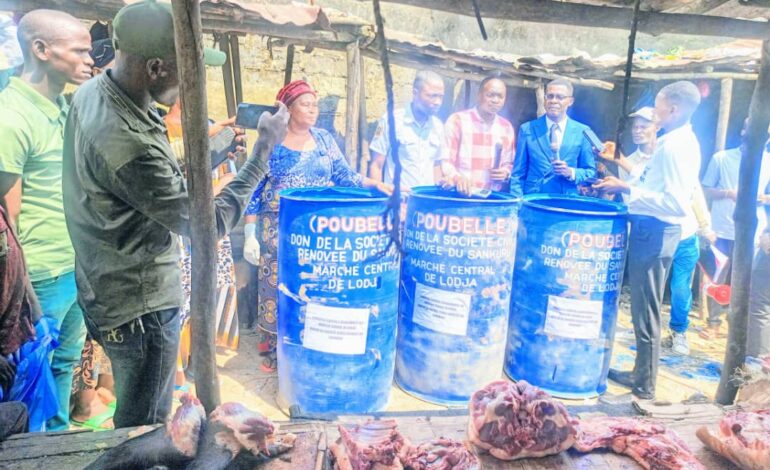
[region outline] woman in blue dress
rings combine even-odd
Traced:
[[[391,185],[364,177],[352,169],[330,133],[315,126],[319,113],[316,93],[306,82],[299,80],[286,85],[278,94],[277,100],[282,102],[289,108],[290,116],[287,134],[283,142],[275,146],[269,161],[270,175],[256,190],[246,211],[244,258],[258,268],[258,331],[260,335],[258,347],[263,359],[261,367],[265,372],[273,372],[276,367],[277,285],[277,258],[279,191],[290,188],[328,186],[368,187],[377,189],[387,194],[393,193]]]

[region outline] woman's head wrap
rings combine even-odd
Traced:
[[[300,96],[307,93],[317,96],[316,93],[308,83],[303,80],[297,80],[291,82],[283,87],[278,93],[275,100],[285,103],[284,104],[288,107]]]

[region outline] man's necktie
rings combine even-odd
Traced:
[[[560,138],[559,140],[561,130],[557,123],[553,123],[550,129],[550,144],[554,159],[559,159]]]

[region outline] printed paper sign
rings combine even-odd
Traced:
[[[572,299],[555,296],[549,296],[544,330],[546,334],[568,338],[579,339],[599,339],[601,327],[603,305],[602,301]]]
[[[305,348],[327,353],[347,355],[356,355],[365,354],[366,346],[369,316],[369,308],[348,308],[332,307],[320,304],[308,303],[306,307],[304,337],[303,344]]]
[[[471,304],[471,294],[459,293],[438,289],[422,284],[416,283],[413,317],[414,322],[424,327],[438,332],[452,335],[465,336],[467,332],[468,321]]]

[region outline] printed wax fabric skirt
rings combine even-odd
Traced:
[[[112,370],[110,361],[100,345],[89,337],[87,337],[82,351],[80,363],[75,368],[73,372],[72,395],[85,390],[92,390],[96,389],[99,374],[112,375]]]
[[[217,328],[216,337],[216,345],[232,349],[237,349],[239,341],[239,324],[237,314],[237,301],[234,266],[230,241],[228,237],[224,237],[218,244],[217,280],[216,321]],[[184,302],[181,314],[181,323],[183,331],[189,328],[191,293],[191,252],[189,240],[179,236],[180,244],[180,262],[182,274],[182,284],[184,295]],[[189,350],[190,345],[182,345],[184,349]],[[183,334],[182,337],[191,337]]]

